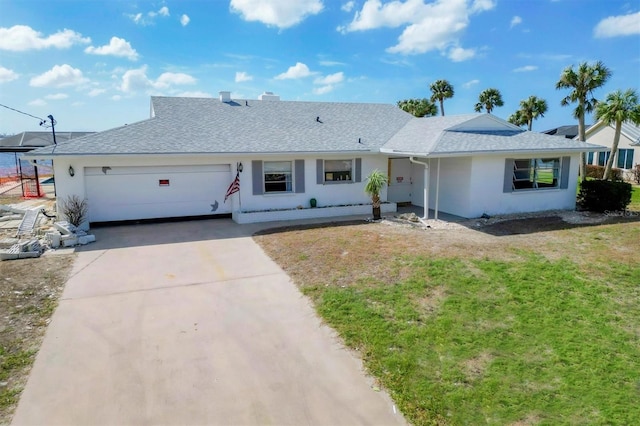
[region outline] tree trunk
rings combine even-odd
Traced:
[[[621,132],[621,127],[622,121],[616,121],[615,133],[612,147],[610,155],[606,164],[605,170],[603,176],[603,180],[607,180],[611,179],[613,164],[618,148]]]
[[[379,195],[376,194],[372,196],[372,207],[373,219],[376,220],[380,220],[381,218],[381,213],[380,200]]]
[[[445,114],[443,103],[443,98],[440,98],[440,100],[441,116],[444,116]]]
[[[584,106],[582,103],[579,107],[581,112],[578,117],[578,134],[579,140],[584,142],[586,138],[585,134],[584,111]],[[580,157],[580,165],[579,172],[581,181],[586,180],[586,152],[582,151]]]
[[[528,131],[531,131],[532,129],[532,121],[534,120],[530,119],[529,119],[527,124],[528,126]]]

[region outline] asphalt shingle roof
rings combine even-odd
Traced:
[[[598,151],[604,148],[600,146],[534,132],[525,131],[497,117],[486,114],[470,114],[447,117],[431,117],[427,119],[416,119],[408,124],[402,129],[382,148],[382,152],[420,156],[424,157],[455,156],[500,152],[528,152],[561,151],[565,152],[576,151]],[[485,129],[487,121],[492,124],[490,129]]]
[[[102,132],[53,147],[40,149],[34,154],[71,155],[143,154],[258,153],[309,152],[375,152],[413,117],[395,106],[382,104],[238,100],[225,103],[215,98],[152,97],[153,118]]]
[[[52,131],[28,131],[0,139],[0,152],[26,152],[41,147],[52,145],[54,144]],[[56,131],[56,143],[62,143],[72,139],[81,137],[92,133],[94,132],[74,132]]]
[[[598,151],[603,147],[548,135],[525,131],[503,120],[489,114],[473,114],[438,117],[416,118],[393,105],[377,104],[251,100],[233,100],[226,103],[214,98],[152,97],[153,118],[33,151],[31,156],[90,155],[184,154],[215,154],[357,152],[382,152],[403,155],[430,156],[459,156],[491,152]]]

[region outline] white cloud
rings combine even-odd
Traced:
[[[166,88],[175,85],[188,85],[196,83],[196,79],[188,74],[183,73],[179,73],[165,72],[159,76],[153,85],[156,88]]]
[[[398,43],[386,50],[391,53],[410,54],[420,54],[435,50],[445,52],[452,46],[459,46],[461,36],[469,24],[470,15],[495,8],[495,0],[476,0],[472,2],[465,0],[437,0],[431,3],[426,3],[422,0],[408,0],[403,2],[396,0],[384,4],[379,0],[366,0],[360,11],[356,11],[353,21],[346,26],[337,28],[340,32],[361,31],[385,27],[405,27],[398,39]],[[458,59],[462,57],[468,59],[471,50],[454,47],[453,51],[449,52],[449,57]]]
[[[631,13],[631,14],[607,17],[599,22],[594,29],[594,36],[597,38],[605,38],[621,36],[626,36],[640,34],[640,12]]]
[[[205,92],[199,91],[188,91],[186,92],[182,92],[177,95],[177,96],[182,97],[203,98],[210,98],[213,96],[210,94]]]
[[[518,25],[522,23],[522,19],[521,17],[516,15],[516,16],[513,17],[510,23],[510,28],[514,28],[513,27]]]
[[[280,80],[289,79],[298,79],[308,77],[312,74],[307,65],[297,61],[296,65],[292,66],[284,73],[278,75],[274,78]]]
[[[339,83],[343,81],[344,79],[344,74],[343,72],[339,72],[337,73],[331,74],[324,77],[320,77],[314,80],[314,84],[323,85],[330,85]]]
[[[143,91],[148,91],[154,89],[166,89],[178,85],[187,85],[196,83],[196,79],[187,74],[181,73],[175,73],[167,72],[160,75],[155,81],[147,77],[147,67],[146,65],[140,68],[126,71],[122,78],[122,82],[120,86],[120,90],[126,93],[133,93]]]
[[[76,44],[86,44],[91,42],[92,39],[83,37],[80,33],[67,29],[58,32],[46,37],[41,33],[34,30],[31,27],[23,25],[16,25],[9,28],[0,28],[0,50],[16,51],[37,50],[51,48],[51,47],[61,49],[68,48]]]
[[[99,89],[95,88],[97,89],[92,89],[88,94],[88,96],[93,97],[99,96],[99,95],[104,93],[107,91],[104,89]]]
[[[342,62],[326,60],[323,60],[319,61],[319,63],[320,65],[328,67],[333,66],[345,66],[346,64]]]
[[[513,69],[513,72],[529,72],[534,71],[538,69],[538,66],[531,65],[527,65],[525,66]]]
[[[68,97],[68,95],[63,93],[56,93],[58,94],[53,94],[45,96],[45,99],[52,100],[60,100],[67,99]]]
[[[134,61],[138,59],[138,54],[135,49],[132,48],[131,44],[124,39],[117,37],[112,37],[108,45],[98,47],[90,46],[85,49],[85,52],[89,54],[102,55],[108,55],[127,58]]]
[[[253,80],[253,76],[252,76],[245,72],[236,72],[235,77],[235,83],[249,81]]]
[[[323,9],[323,0],[231,0],[230,4],[230,8],[232,12],[240,14],[243,19],[249,21],[256,21],[283,29],[293,26],[299,23],[308,16],[320,13]]]
[[[12,81],[18,78],[20,76],[12,70],[0,66],[0,83],[4,83]]]
[[[472,87],[473,86],[477,85],[479,82],[479,80],[478,79],[474,79],[472,80],[471,80],[462,84],[462,87],[467,89]]]
[[[348,1],[341,6],[341,10],[348,13],[352,11],[355,6],[355,2],[353,1]]]
[[[334,90],[335,87],[332,85],[327,85],[319,87],[313,89],[313,93],[317,95],[322,95],[330,92]]]
[[[183,14],[180,19],[180,22],[182,26],[186,26],[190,23],[190,19],[188,15],[184,14]]]
[[[139,25],[145,26],[154,24],[154,21],[157,16],[161,16],[166,17],[170,16],[168,7],[164,6],[157,11],[150,11],[145,14],[141,13],[133,14],[127,14],[126,16],[130,18],[133,22]]]
[[[126,93],[131,93],[141,91],[145,91],[153,87],[152,83],[149,79],[146,74],[147,67],[143,66],[142,68],[137,69],[129,70],[125,72],[122,78],[122,83],[120,87],[120,90]]]
[[[88,80],[83,75],[82,71],[74,68],[67,64],[56,65],[50,70],[38,76],[34,77],[30,80],[30,85],[34,87],[61,87],[76,86],[87,82]]]
[[[36,99],[34,100],[29,102],[28,105],[33,106],[44,106],[48,104],[43,100],[41,99]]]
[[[465,49],[461,47],[457,46],[450,49],[447,56],[454,62],[461,62],[470,59],[474,57],[476,53],[475,49]]]
[[[120,101],[122,98],[123,97],[119,95],[115,95],[111,97],[111,100],[116,101]]]

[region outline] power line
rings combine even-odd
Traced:
[[[30,117],[35,118],[41,121],[41,122],[45,122],[46,120],[44,119],[30,114],[16,109],[2,104],[0,104],[0,106],[1,106],[8,109]]]

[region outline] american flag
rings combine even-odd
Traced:
[[[240,190],[240,186],[239,173],[238,171],[235,178],[232,182],[227,190],[224,200],[225,203],[230,196]]]

